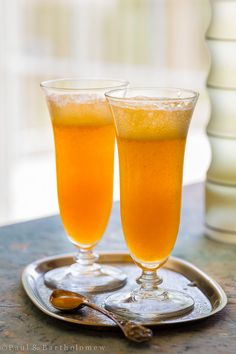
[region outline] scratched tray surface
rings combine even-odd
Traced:
[[[218,312],[223,309],[227,302],[227,298],[223,290],[218,283],[190,263],[171,256],[163,268],[158,271],[163,278],[162,286],[170,289],[174,289],[186,292],[194,298],[195,304],[193,311],[189,314],[171,319],[156,321],[150,325],[163,325],[188,322],[199,320],[210,316]],[[51,316],[61,320],[89,326],[104,327],[111,327],[116,326],[113,322],[101,314],[88,308],[82,309],[74,313],[63,313],[53,308],[49,302],[49,297],[52,290],[44,284],[44,274],[48,271],[52,269],[73,263],[74,254],[66,254],[42,259],[34,262],[27,266],[22,275],[22,284],[27,294],[34,304],[44,312]],[[99,262],[113,265],[120,268],[127,274],[128,278],[127,284],[123,288],[115,291],[121,291],[137,287],[135,280],[140,274],[138,267],[133,263],[131,258],[128,254],[120,253],[100,253]],[[108,295],[114,292],[107,292],[98,294],[89,294],[88,296],[92,301],[101,306]]]

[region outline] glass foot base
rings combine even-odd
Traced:
[[[127,276],[123,272],[116,268],[109,266],[102,265],[92,271],[86,272],[79,271],[75,272],[73,265],[72,266],[64,267],[57,268],[47,272],[44,277],[44,281],[47,286],[54,289],[61,289],[68,290],[76,292],[98,292],[109,291],[120,288],[126,284]]]
[[[151,322],[184,315],[192,310],[194,306],[194,300],[189,295],[173,290],[163,290],[158,290],[152,291],[149,293],[145,292],[145,293],[134,292],[113,294],[106,299],[105,306],[106,309],[124,317],[138,321]]]

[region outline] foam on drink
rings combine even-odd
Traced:
[[[94,125],[98,126],[99,125],[112,124],[112,118],[110,110],[106,100],[99,97],[95,95],[81,95],[65,95],[67,94],[56,95],[51,94],[47,98],[49,109],[52,119],[53,123],[58,124],[87,126]]]
[[[136,97],[134,102],[128,102],[124,104],[120,104],[112,103],[112,109],[116,117],[117,133],[120,137],[131,139],[169,139],[177,137],[185,137],[189,126],[190,119],[193,109],[193,105],[188,102],[170,102],[158,104],[159,103],[146,103],[142,101],[138,102],[141,97]]]

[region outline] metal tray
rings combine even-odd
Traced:
[[[222,310],[227,303],[227,297],[220,285],[206,274],[190,263],[171,256],[162,269],[159,270],[159,274],[163,277],[163,286],[174,289],[184,291],[193,297],[195,301],[195,306],[192,312],[183,316],[165,320],[161,320],[155,323],[143,323],[150,325],[162,325],[177,324],[195,321],[206,318]],[[58,319],[68,322],[80,324],[85,326],[104,327],[115,327],[116,325],[110,320],[95,311],[88,309],[83,309],[74,313],[63,313],[54,309],[49,302],[49,298],[51,291],[44,283],[43,275],[49,270],[73,263],[74,254],[64,254],[46,258],[33,262],[24,269],[22,276],[22,284],[27,294],[34,304],[45,313]],[[140,273],[140,271],[134,263],[129,255],[125,253],[100,253],[99,262],[111,264],[120,268],[128,275],[128,282],[121,290],[135,287],[135,280]],[[89,298],[94,302],[101,306],[106,298],[111,292],[107,292],[100,294],[89,294]]]

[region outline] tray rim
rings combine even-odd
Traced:
[[[38,308],[44,313],[52,317],[62,321],[76,324],[91,328],[114,328],[118,326],[116,324],[112,324],[102,323],[104,324],[85,323],[77,319],[68,317],[52,312],[46,308],[38,298],[32,288],[29,284],[27,278],[30,269],[36,269],[36,267],[43,263],[60,259],[72,258],[77,254],[74,252],[70,253],[65,253],[52,256],[45,257],[32,262],[25,267],[22,272],[21,279],[22,284],[25,292],[34,305]],[[225,292],[219,283],[203,271],[196,266],[189,262],[178,257],[170,256],[167,261],[162,268],[171,269],[168,265],[169,263],[173,262],[186,267],[192,270],[200,275],[205,281],[209,282],[210,286],[217,292],[220,299],[220,303],[211,312],[207,314],[203,314],[195,318],[184,319],[180,319],[174,323],[172,320],[168,321],[152,323],[144,323],[144,325],[153,326],[174,326],[180,324],[185,324],[194,322],[202,320],[208,318],[224,309],[227,304],[228,300],[227,296]],[[129,253],[128,252],[116,251],[111,252],[107,251],[98,251],[97,253],[103,258],[108,256],[112,257],[113,256],[122,258],[127,260],[123,263],[132,263],[133,261]],[[201,290],[211,303],[210,299],[201,287],[197,287]],[[122,262],[121,260],[113,260],[117,263]],[[187,274],[180,273],[185,276]]]

